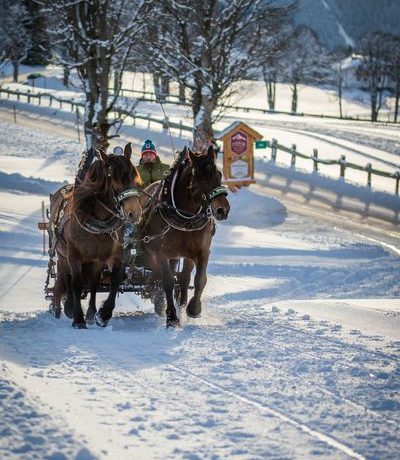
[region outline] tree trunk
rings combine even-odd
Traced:
[[[63,84],[65,87],[69,87],[70,70],[65,66],[63,68]]]
[[[185,90],[185,86],[181,83],[179,83],[179,102],[181,103],[185,103],[186,101]]]
[[[298,94],[297,83],[293,83],[292,90],[292,97],[291,112],[293,113],[297,113]]]
[[[276,82],[271,80],[269,80],[267,84],[267,93],[269,109],[270,110],[274,111],[275,110],[276,90]]]
[[[200,95],[196,95],[193,99],[201,102],[196,107],[193,105],[194,126],[193,143],[194,147],[197,151],[201,151],[209,146],[214,137],[214,134],[212,126],[212,115],[216,105],[214,100],[205,87],[200,90]]]
[[[377,90],[376,88],[372,88],[371,91],[371,121],[375,122],[376,121],[377,121],[378,112],[377,111]]]
[[[160,98],[161,87],[160,86],[160,76],[158,72],[154,72],[153,75],[153,80],[154,90],[157,99]]]
[[[13,68],[13,81],[16,82],[18,81],[19,71],[19,63],[18,61],[14,61],[12,62]]]
[[[343,118],[342,99],[343,80],[341,76],[339,77],[338,86],[338,94],[339,110],[339,114],[340,118]]]
[[[161,79],[161,96],[163,101],[165,101],[166,98],[169,94],[169,88],[170,78],[167,76],[162,76]]]
[[[263,65],[262,70],[263,78],[266,86],[268,106],[269,110],[275,110],[276,90],[276,82],[277,78],[276,71],[270,71],[266,65]]]
[[[397,122],[399,106],[400,92],[400,87],[398,87],[396,91],[395,100],[394,118],[394,122]]]

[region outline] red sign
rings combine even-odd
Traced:
[[[246,134],[240,131],[231,137],[231,151],[237,154],[237,155],[241,155],[247,151],[248,142]]]

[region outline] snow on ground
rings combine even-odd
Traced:
[[[38,67],[20,66],[19,83],[13,83],[11,78],[12,72],[11,65],[5,68],[1,77],[7,87],[23,90],[56,91],[63,97],[75,97],[79,91],[80,83],[73,71],[71,75],[71,84],[67,89],[62,83],[63,73],[61,67],[50,65],[46,67]],[[299,113],[319,114],[339,116],[339,105],[335,90],[310,86],[299,85],[298,90],[299,95],[298,108]],[[244,80],[234,84],[232,88],[233,95],[227,100],[227,104],[263,109],[267,109],[267,95],[265,82],[259,81],[248,81]],[[370,114],[369,97],[368,93],[352,87],[345,87],[343,91],[343,99],[342,104],[344,116],[368,118]],[[151,74],[141,72],[146,70],[144,65],[133,72],[129,71],[124,73],[122,85],[124,89],[130,91],[134,90],[143,92],[154,93],[153,79]],[[276,84],[276,110],[289,112],[291,108],[291,88],[289,84],[280,83]],[[393,98],[384,98],[380,116],[385,120],[393,117]],[[36,78],[33,89],[32,82],[27,80],[27,76],[32,73],[40,73],[44,77]],[[179,95],[179,88],[175,82],[171,82],[171,94]]]
[[[0,189],[0,457],[16,459],[70,458],[83,459],[212,459],[227,458],[248,459],[325,458],[392,459],[400,449],[398,434],[400,420],[399,373],[400,331],[399,243],[384,246],[367,233],[342,229],[317,218],[302,217],[288,210],[282,201],[248,189],[229,196],[232,208],[229,220],[218,227],[212,248],[202,317],[191,321],[182,313],[182,328],[166,331],[163,320],[155,316],[149,302],[128,294],[119,295],[114,318],[105,330],[92,326],[86,331],[73,330],[67,317],[56,320],[48,314],[42,291],[48,258],[42,255],[42,238],[35,225],[40,218],[40,204],[45,195],[23,192],[14,183]],[[23,183],[32,175],[32,182],[71,180],[73,164],[81,149],[76,143],[49,132],[1,122],[0,171],[9,175],[18,171]],[[168,136],[153,132],[160,147],[168,153]],[[146,131],[135,131],[139,139]]]
[[[288,147],[295,143],[299,152],[311,155],[316,148],[321,159],[339,159],[343,154],[347,161],[364,167],[370,162],[373,168],[393,174],[400,170],[400,158],[398,150],[400,135],[398,126],[381,123],[365,123],[275,114],[259,114],[242,112],[239,117],[270,140],[274,138],[281,144]],[[62,119],[64,124],[69,124],[72,129],[76,130],[75,113],[69,112],[70,107],[59,108],[42,106],[38,107],[15,101],[16,97],[11,97],[10,100],[0,100],[0,107],[8,111],[12,110],[12,105],[16,106],[18,119],[20,111],[30,111],[42,120],[58,118]],[[305,87],[304,92],[304,103],[308,106],[303,110],[312,113],[323,112],[330,115],[336,105],[332,103],[332,95],[329,91],[319,88]],[[242,82],[237,88],[237,102],[246,107],[259,107],[264,99],[265,88],[261,82]],[[133,121],[128,119],[122,131],[123,136],[140,144],[148,128],[148,122],[137,120],[136,128],[128,125]],[[182,120],[187,126],[192,124],[190,108],[166,104],[165,109],[170,121],[178,123]],[[137,109],[138,113],[145,116],[149,114],[154,118],[165,119],[160,104],[139,102]],[[391,193],[395,191],[395,180],[374,175],[371,180],[374,189]],[[346,172],[346,180],[359,185],[366,186],[367,173],[348,168]],[[127,74],[125,84],[127,88],[143,89],[143,74]],[[222,129],[238,117],[238,112],[228,110],[215,128]],[[337,179],[339,175],[339,166],[320,165],[320,173]],[[296,167],[304,171],[311,172],[313,167],[312,161],[298,158]],[[73,94],[76,101],[80,96],[75,92],[67,94],[57,84],[52,90],[56,95],[69,98]],[[278,163],[290,166],[290,154],[278,154]],[[45,91],[43,82],[48,79],[39,78],[36,87],[30,91],[41,92]],[[43,71],[53,78],[59,77],[59,68],[50,68]],[[16,84],[7,83],[3,86],[26,91],[26,86],[20,83]],[[191,134],[186,132],[183,136],[183,140],[177,141],[175,148],[182,146]],[[165,137],[161,126],[153,123],[151,129]],[[287,98],[290,92],[286,84],[279,89]],[[167,143],[168,149],[162,148],[161,153],[171,156],[171,146]],[[145,81],[147,90],[152,90],[151,81],[147,75]],[[363,110],[368,111],[368,104],[362,103]],[[158,145],[165,146],[165,141],[161,140]],[[259,153],[270,155],[270,150]],[[142,128],[142,133],[138,134],[138,128]],[[172,130],[176,137],[178,130]],[[41,104],[49,104],[44,99]]]

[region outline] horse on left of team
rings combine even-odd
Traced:
[[[81,298],[84,285],[90,275],[91,292],[96,292],[96,285],[105,266],[109,268],[111,275],[110,291],[101,308],[97,311],[91,300],[89,307],[91,318],[95,317],[96,324],[104,328],[111,318],[115,303],[116,296],[123,278],[123,234],[125,223],[136,223],[141,219],[142,210],[139,202],[141,181],[140,175],[131,161],[131,148],[129,143],[125,148],[123,155],[108,155],[102,151],[97,151],[98,160],[90,166],[83,180],[77,182],[65,198],[66,204],[58,224],[58,233],[55,245],[59,268],[55,285],[55,311],[60,311],[60,302],[62,293],[66,293],[65,312],[68,316],[73,318],[72,327],[85,330],[86,324],[81,305]],[[59,190],[53,196],[50,203],[51,219],[58,211],[61,199]]]

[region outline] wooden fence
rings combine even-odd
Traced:
[[[313,168],[314,172],[318,172],[318,164],[333,165],[339,165],[339,173],[341,178],[345,181],[346,169],[348,168],[366,172],[367,176],[367,187],[372,188],[372,175],[395,179],[395,194],[399,196],[400,180],[400,170],[392,173],[376,169],[369,163],[364,166],[358,165],[347,161],[345,155],[336,160],[319,159],[317,149],[313,149],[313,155],[308,155],[298,151],[296,145],[289,148],[278,143],[277,139],[273,139],[271,146],[271,160],[275,163],[277,156],[278,150],[287,153],[291,155],[291,167],[295,167],[297,157],[313,161]],[[59,109],[70,106],[71,112],[76,111],[78,120],[79,116],[78,108],[84,108],[84,103],[70,99],[65,99],[57,97],[50,93],[39,93],[23,92],[0,88],[0,98],[4,92],[9,100],[11,94],[17,97],[17,101],[32,103],[36,99],[41,106],[42,100],[48,98],[48,107],[54,107],[57,103]],[[115,112],[121,115],[128,116],[133,119],[133,126],[138,119],[147,121],[147,127],[150,128],[151,123],[155,123],[162,126],[165,131],[168,127],[178,130],[181,137],[183,131],[192,132],[193,128],[184,124],[181,119],[178,123],[169,121],[168,117],[163,119],[151,117],[151,114],[130,113],[120,108],[114,108]],[[21,101],[22,97],[26,98],[26,101]]]
[[[12,90],[0,87],[0,99],[3,93],[10,99],[10,96],[15,96],[17,101],[25,102],[31,104],[37,103],[39,105],[44,105],[47,101],[47,107],[53,107],[62,110],[69,107],[71,112],[75,112],[78,119],[79,117],[78,107],[84,109],[84,103],[73,99],[67,99],[58,97],[51,93],[32,93],[29,91],[24,92],[17,90]],[[182,136],[183,131],[191,132],[194,130],[191,126],[184,124],[182,120],[178,122],[173,122],[166,118],[155,118],[150,115],[152,114],[143,114],[135,112],[130,112],[116,106],[113,111],[119,115],[131,117],[135,126],[137,120],[142,120],[147,121],[147,126],[149,129],[152,122],[162,126],[165,130],[169,128],[176,129],[179,131],[179,135]]]
[[[341,155],[339,159],[335,160],[322,159],[318,157],[318,150],[313,148],[313,155],[309,155],[299,152],[295,144],[293,144],[291,148],[279,144],[277,140],[273,138],[271,146],[271,161],[276,162],[278,150],[287,153],[291,155],[291,167],[295,167],[297,157],[313,161],[313,168],[314,172],[318,172],[319,164],[332,165],[338,165],[340,178],[345,179],[347,168],[366,172],[367,183],[367,187],[371,188],[373,175],[389,178],[393,178],[395,181],[395,194],[399,196],[400,170],[393,173],[382,171],[372,167],[371,163],[369,163],[364,166],[358,165],[347,161],[345,155]]]

